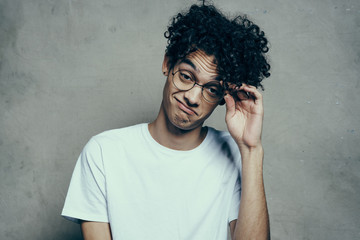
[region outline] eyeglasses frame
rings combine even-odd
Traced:
[[[205,98],[203,91],[205,86],[210,83],[213,82],[218,82],[216,81],[211,81],[207,83],[202,85],[202,84],[197,83],[196,78],[191,72],[191,71],[184,69],[178,69],[178,70],[174,72],[174,69],[172,69],[172,73],[173,77],[172,80],[173,84],[178,90],[183,91],[188,91],[192,89],[196,85],[197,85],[202,88],[201,89],[202,96],[204,99],[206,101],[210,103],[218,103],[222,101],[223,101],[224,97],[227,94],[224,92],[230,92],[231,95],[237,95],[239,100],[246,100],[250,98],[250,95],[246,92],[241,90],[243,99],[240,98],[237,93],[239,92],[235,91],[234,92],[234,88],[230,88],[230,86],[228,86],[232,83],[224,82],[223,80],[222,84],[220,84],[222,87],[223,96],[218,100],[213,102]],[[186,90],[180,89],[177,87],[174,81],[174,77],[176,73],[180,72],[181,71],[185,71],[189,73],[194,79],[193,82],[193,86]],[[243,84],[241,83],[233,83],[235,84],[235,88],[239,87]]]
[[[222,88],[223,95],[219,100],[215,101],[211,101],[207,99],[204,95],[203,91],[205,86],[212,82],[219,82],[217,81],[211,81],[205,84],[201,84],[197,83],[196,78],[191,72],[191,71],[184,69],[178,69],[178,70],[174,72],[174,69],[172,69],[172,73],[171,74],[173,75],[172,82],[173,84],[178,90],[183,91],[188,91],[194,88],[195,85],[199,85],[197,86],[201,87],[201,93],[204,100],[210,103],[218,103],[222,101],[225,95],[225,89],[223,84],[218,84],[223,87]],[[191,75],[193,80],[192,79],[193,85],[193,86],[186,90],[180,89],[176,85],[174,81],[174,77],[176,73],[180,72],[181,71],[185,71]]]

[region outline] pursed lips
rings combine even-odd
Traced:
[[[180,109],[186,113],[190,115],[197,115],[196,111],[195,111],[189,107],[185,104],[180,101],[176,98],[175,98]]]

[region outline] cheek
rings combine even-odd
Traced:
[[[163,90],[163,102],[164,106],[167,110],[165,111],[168,111],[173,108],[171,107],[174,103],[173,95],[177,92],[173,89],[171,80],[168,79],[165,84]]]
[[[164,86],[163,93],[163,98],[167,100],[165,101],[169,101],[169,98],[170,100],[172,96],[178,93],[180,93],[182,92],[178,90],[173,84],[171,80],[171,79],[168,78]]]
[[[170,90],[169,79],[168,79],[165,84],[163,90],[163,98],[166,99],[168,98],[166,97],[170,95],[169,91],[170,93]]]

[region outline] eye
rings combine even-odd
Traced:
[[[193,81],[193,80],[190,73],[189,73],[185,71],[179,71],[179,75],[181,79],[181,80],[186,81]]]
[[[220,96],[222,93],[221,87],[220,86],[216,84],[211,84],[213,85],[209,85],[204,87],[207,93],[212,96]]]

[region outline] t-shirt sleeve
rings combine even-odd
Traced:
[[[241,189],[241,180],[240,176],[238,176],[234,189],[233,194],[230,205],[230,210],[228,215],[229,217],[229,223],[234,220],[238,218],[239,209],[240,207]]]
[[[67,219],[75,222],[80,223],[80,220],[104,222],[109,222],[108,218],[105,174],[104,169],[101,148],[99,144],[92,138],[85,146],[76,163],[66,198],[63,210],[61,215]]]

